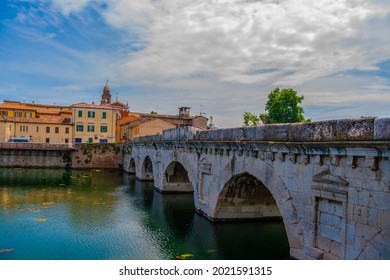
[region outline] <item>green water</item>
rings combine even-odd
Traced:
[[[39,260],[118,260],[175,259],[179,258],[196,259],[289,259],[288,242],[282,221],[213,223],[194,212],[193,194],[162,194],[153,190],[153,183],[138,182],[135,177],[120,172],[104,171],[73,171],[38,169],[0,169],[0,259]]]

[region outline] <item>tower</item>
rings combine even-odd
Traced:
[[[107,79],[106,84],[103,90],[101,102],[101,105],[107,105],[111,104],[111,97],[110,88],[108,84],[108,80]]]

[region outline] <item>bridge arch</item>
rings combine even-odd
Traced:
[[[281,216],[275,200],[270,192],[261,181],[254,176],[246,172],[235,175],[228,180],[219,194],[214,215],[214,220],[235,219],[267,219],[280,218]]]
[[[141,171],[140,176],[138,176],[140,180],[147,181],[152,181],[154,180],[153,167],[153,162],[150,156],[148,154],[144,159],[141,166]]]
[[[136,174],[136,165],[134,157],[131,157],[129,164],[129,168],[128,172],[131,174]]]
[[[241,206],[241,213],[236,216],[240,219],[247,218],[268,218],[281,217],[287,234],[290,248],[290,255],[296,257],[304,256],[304,232],[291,196],[289,189],[273,167],[261,160],[257,160],[255,164],[248,162],[242,165],[236,165],[229,163],[226,165],[224,170],[230,170],[220,176],[219,182],[215,181],[211,184],[220,186],[216,199],[216,203],[214,209],[209,217],[213,220],[223,216],[225,211],[220,207],[233,207],[230,210],[234,209],[234,204],[229,204],[229,195],[238,201],[246,202]],[[251,191],[244,180],[248,180],[257,187],[252,189],[252,195],[258,198],[261,194],[265,203],[263,206],[255,205],[253,200],[245,197],[242,192],[244,190]],[[251,210],[256,209],[263,209],[263,217],[257,216]],[[229,217],[234,217],[231,212]],[[245,210],[248,214],[245,218]],[[242,186],[233,186],[237,184]],[[233,193],[228,195],[229,191]],[[244,199],[239,197],[244,196]]]
[[[187,171],[183,164],[176,160],[170,162],[167,166],[164,171],[163,182],[164,191],[173,192],[194,192],[194,188],[191,182]]]

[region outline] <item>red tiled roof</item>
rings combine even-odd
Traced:
[[[127,116],[122,118],[122,119],[117,120],[118,125],[124,125],[131,122],[140,119],[136,117],[131,115],[132,116]]]
[[[90,104],[83,102],[79,103],[77,103],[72,105],[72,107],[79,108],[85,108],[102,109],[111,110],[115,110],[114,108],[104,105],[94,104]]]
[[[52,124],[72,124],[71,119],[72,118],[68,118],[59,116],[46,116],[43,118],[21,118],[4,116],[0,116],[0,121],[14,122],[19,123],[33,123]]]

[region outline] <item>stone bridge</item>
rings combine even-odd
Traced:
[[[291,257],[298,259],[390,259],[390,118],[367,118],[294,124],[271,125],[202,131],[189,127],[163,131],[162,135],[150,136],[133,139],[124,148],[124,170],[133,173],[141,180],[153,180],[155,188],[162,192],[193,192],[195,208],[200,213],[213,221],[222,220],[263,219],[282,218],[289,242]]]

